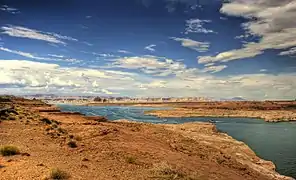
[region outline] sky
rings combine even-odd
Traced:
[[[105,1],[83,0],[0,0],[0,94],[41,94],[111,96],[150,97],[200,97],[223,98],[240,97],[251,100],[282,99],[296,99],[296,0],[231,0],[227,1],[219,0],[111,0]]]

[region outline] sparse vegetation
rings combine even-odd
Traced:
[[[137,160],[136,161],[136,157],[131,156],[127,156],[126,158],[126,162],[130,164],[136,164]]]
[[[63,134],[66,133],[66,130],[62,128],[58,127],[60,128],[57,128],[57,131]]]
[[[67,144],[68,146],[72,148],[76,148],[77,146],[76,142],[74,141],[69,141]]]
[[[2,156],[10,156],[20,154],[20,153],[19,149],[15,146],[10,145],[6,145],[0,148],[0,152]]]
[[[53,170],[52,168],[50,172],[50,176],[49,178],[53,180],[64,180],[69,178],[70,177],[68,173],[57,168],[53,168]]]
[[[42,118],[41,121],[47,124],[52,124],[52,120],[51,122],[48,118]]]
[[[8,120],[16,120],[16,117],[12,116],[10,116],[9,115]]]
[[[162,162],[160,163],[154,164],[153,173],[157,175],[157,177],[160,177],[164,179],[177,179],[185,177],[183,176],[185,175],[181,172],[177,170],[170,165],[166,162]]]
[[[55,129],[56,128],[58,128],[58,125],[54,123],[54,125],[53,123],[51,127]]]
[[[59,125],[62,123],[60,122],[55,120],[51,120],[51,122],[56,124]]]

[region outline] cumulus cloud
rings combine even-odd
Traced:
[[[79,94],[108,95],[121,95],[140,96],[144,97],[151,96],[157,96],[161,97],[174,96],[178,97],[183,96],[207,96],[220,98],[221,97],[226,97],[242,96],[248,99],[288,99],[295,98],[296,90],[296,84],[295,73],[273,75],[271,74],[250,74],[235,76],[217,76],[207,73],[201,73],[197,74],[195,69],[182,69],[183,74],[179,74],[175,76],[161,77],[149,77],[136,73],[132,73],[125,71],[97,69],[82,68],[76,67],[63,67],[57,64],[15,60],[0,60],[0,86],[5,88],[0,88],[0,93],[4,92],[15,93],[45,93],[70,94],[75,95]],[[163,64],[154,63],[147,63],[151,69],[167,66]],[[132,65],[132,67],[143,67],[139,65]]]
[[[257,36],[261,38],[259,42],[252,42],[245,44],[243,48],[223,52],[215,56],[199,57],[199,62],[203,63],[221,61],[225,62],[225,61],[242,59],[249,58],[262,54],[265,50],[272,49],[285,50],[290,48],[290,50],[281,52],[280,55],[290,55],[294,53],[294,47],[296,47],[296,0],[283,0],[281,1],[275,0],[245,1],[237,0],[233,0],[223,4],[222,8],[220,9],[221,13],[231,16],[241,16],[249,19],[249,22],[242,24],[242,26],[246,31],[246,36],[252,35],[253,36]]]
[[[265,99],[293,99],[296,92],[295,88],[296,84],[295,73],[289,74],[275,75],[267,74],[249,74],[237,76],[227,76],[219,77],[211,75],[201,75],[189,78],[186,79],[186,80],[178,78],[168,79],[162,80],[166,82],[160,87],[156,86],[162,83],[157,84],[156,81],[154,87],[149,89],[149,91],[145,91],[145,93],[151,96],[156,96],[156,95],[165,97],[168,96],[202,96],[220,98],[222,97],[229,98],[237,96],[242,96],[248,99],[262,100]],[[145,86],[143,86],[143,90],[145,90]],[[180,93],[180,89],[182,89],[182,93]],[[265,97],[266,93],[269,96]]]
[[[1,27],[2,32],[0,33],[5,34],[14,37],[27,38],[32,39],[45,41],[51,43],[66,45],[67,44],[65,41],[65,40],[70,41],[79,41],[76,39],[71,37],[65,36],[59,34],[47,32],[44,32],[33,29],[30,29],[25,27],[9,25],[10,26],[5,26]]]
[[[23,88],[25,87],[30,88],[39,87],[39,89],[50,89],[54,91],[60,91],[62,88],[70,92],[72,91],[76,93],[86,91],[90,91],[98,93],[113,94],[109,89],[110,88],[118,86],[126,87],[134,81],[130,74],[126,73],[121,74],[120,72],[99,70],[82,68],[73,67],[73,68],[66,67],[62,67],[56,64],[35,62],[30,61],[12,60],[0,60],[0,77],[1,75],[0,86],[5,85],[12,88]],[[97,87],[93,85],[97,83]]]
[[[204,27],[204,24],[212,22],[211,20],[192,19],[190,19],[186,21],[186,25],[185,34],[192,33],[216,33],[213,30],[207,29]]]
[[[157,46],[154,44],[152,44],[147,46],[143,49],[150,51],[150,52],[154,52],[155,50],[153,47]]]
[[[143,57],[130,57],[120,58],[118,59],[109,66],[113,68],[116,67],[128,69],[138,69],[143,72],[147,74],[149,74],[157,76],[168,76],[168,75],[181,73],[182,71],[186,71],[186,65],[180,62],[175,61],[170,59],[163,58],[159,58],[154,56],[145,56]]]
[[[185,47],[195,50],[199,52],[204,52],[208,51],[209,47],[210,47],[210,43],[208,42],[203,42],[195,41],[190,39],[184,38],[171,37],[171,39],[172,39],[176,41],[181,42],[181,44],[184,48]]]

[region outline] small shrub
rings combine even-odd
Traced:
[[[52,122],[47,118],[42,118],[41,121],[47,124],[52,124]]]
[[[48,127],[44,130],[47,131],[49,131],[53,129],[52,127]]]
[[[52,122],[58,125],[62,124],[61,123],[61,122],[55,120],[51,120]]]
[[[74,138],[74,135],[69,135],[69,138],[72,139]]]
[[[2,156],[9,156],[16,155],[20,153],[19,149],[15,146],[9,145],[5,145],[7,146],[4,146],[0,148],[0,152]]]
[[[69,141],[67,144],[68,146],[72,148],[76,148],[77,146],[76,142],[74,141]]]
[[[52,124],[52,128],[54,128],[54,129],[58,127],[58,125],[56,124]]]
[[[57,168],[53,168],[55,169],[51,169],[50,174],[50,179],[57,180],[59,180],[68,179],[69,177],[68,173]]]
[[[66,133],[66,130],[61,128],[58,128],[57,131],[63,134]]]
[[[168,178],[171,179],[181,178],[184,177],[184,174],[181,172],[175,169],[167,163],[165,162],[160,162],[162,163],[154,164],[154,166],[153,171],[157,174],[161,175],[163,178],[163,176]]]
[[[8,120],[16,120],[16,117],[12,116],[10,116],[9,115]]]
[[[132,156],[127,156],[126,158],[126,162],[130,164],[136,164],[136,158]]]

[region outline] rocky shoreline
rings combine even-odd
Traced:
[[[11,107],[17,113],[9,113],[1,116],[0,129],[0,146],[13,145],[20,149],[20,155],[10,156],[0,156],[0,172],[2,180],[15,179],[50,179],[49,174],[50,168],[59,168],[68,173],[70,179],[193,179],[212,179],[239,180],[243,179],[252,180],[289,180],[294,178],[283,176],[275,171],[275,166],[272,162],[261,159],[245,144],[234,139],[226,134],[217,131],[215,125],[208,123],[189,123],[174,125],[138,123],[124,120],[116,121],[109,121],[103,117],[87,117],[79,113],[73,113],[61,112],[57,107],[48,105],[38,101],[18,100],[11,101]]]

